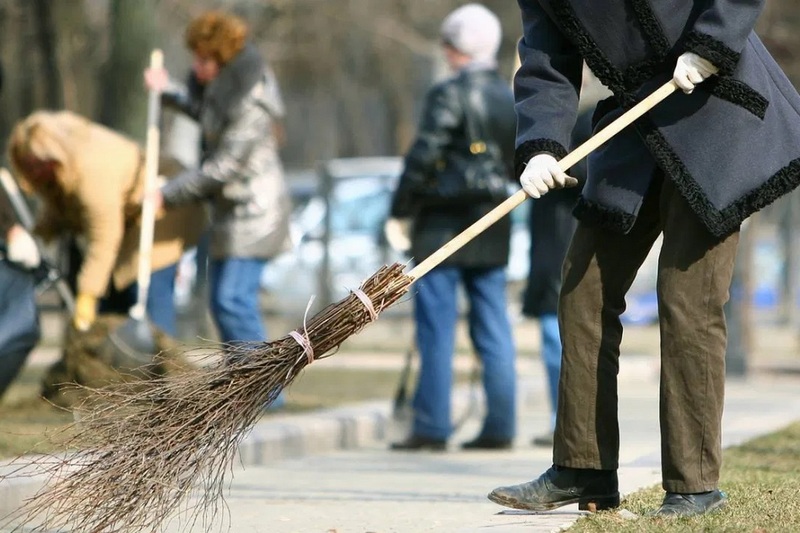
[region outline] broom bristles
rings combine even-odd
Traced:
[[[221,356],[211,364],[177,375],[93,391],[95,399],[75,426],[75,432],[60,445],[71,451],[62,457],[21,458],[14,462],[24,468],[35,466],[44,471],[48,484],[6,520],[18,523],[38,522],[37,531],[61,527],[89,533],[137,530],[154,531],[179,510],[190,494],[197,492],[198,502],[187,509],[190,522],[215,520],[222,504],[225,481],[240,443],[269,403],[311,362],[312,351],[316,360],[331,355],[337,347],[405,294],[413,280],[403,273],[403,264],[384,267],[363,283],[360,289],[308,319],[300,332],[268,343],[242,343],[223,346]],[[21,470],[0,478],[2,480],[22,475]],[[365,306],[365,295],[374,308]]]

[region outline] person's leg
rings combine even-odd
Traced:
[[[560,376],[562,349],[557,314],[545,314],[538,317],[541,331],[542,357],[546,372],[547,383],[551,409],[551,424],[548,431],[533,438],[531,443],[535,446],[552,447],[554,438],[558,397],[558,387]]]
[[[147,309],[149,320],[167,334],[173,337],[177,335],[175,306],[174,299],[175,280],[177,272],[177,263],[155,271],[152,273],[148,292]]]
[[[504,268],[492,268],[490,269],[464,269],[464,280],[470,305],[469,320],[470,336],[483,365],[483,381],[487,405],[487,411],[479,438],[497,441],[512,441],[516,432],[516,384],[515,349],[512,331],[507,312],[506,287],[506,276]]]
[[[558,324],[558,318],[557,314],[546,314],[539,317],[539,321],[541,330],[542,348],[541,349],[543,362],[546,370],[549,396],[552,416],[551,419],[551,429],[554,429],[555,425],[558,397],[558,387],[560,376],[562,350],[562,346]]]
[[[452,431],[451,416],[452,361],[454,347],[455,328],[458,314],[457,307],[457,287],[460,276],[459,269],[452,267],[437,267],[416,283],[415,310],[417,346],[420,354],[420,368],[417,386],[413,402],[414,414],[413,435],[433,439],[446,440]]]
[[[619,441],[617,380],[622,329],[620,318],[625,308],[625,296],[660,231],[658,204],[660,185],[655,183],[647,195],[631,232],[624,234],[579,223],[563,266],[563,284],[559,301],[558,318],[563,346],[554,438],[553,464],[565,467],[613,471],[618,468]]]
[[[554,437],[553,466],[534,481],[495,488],[488,496],[491,501],[512,508],[545,511],[575,502],[581,510],[613,508],[619,506],[618,478],[619,432],[617,414],[617,379],[622,328],[620,317],[625,308],[625,295],[660,230],[658,207],[659,188],[653,188],[648,194],[631,231],[625,235],[580,223],[575,233],[564,263],[558,313],[562,344],[561,372],[558,387],[557,415]]]
[[[223,343],[261,341],[265,341],[267,337],[259,305],[260,276],[266,262],[260,259],[244,258],[211,259],[209,268],[210,286],[210,303],[212,315],[219,330],[220,338]]]
[[[724,397],[726,334],[726,326],[723,307],[728,299],[739,235],[738,231],[721,239],[710,234],[685,200],[671,183],[666,183],[662,195],[662,217],[664,221],[664,241],[659,261],[658,282],[659,310],[661,334],[661,422],[663,487],[667,492],[696,493],[717,489],[721,459],[721,423]]]
[[[260,278],[266,261],[259,259],[243,258],[210,259],[208,268],[209,282],[210,310],[219,332],[220,340],[224,343],[240,343],[266,341],[267,337],[259,304]],[[283,407],[286,397],[281,393],[267,406],[272,409]]]
[[[36,303],[36,292],[34,276],[30,273],[17,268],[5,260],[0,260],[0,399],[24,366],[29,355],[41,338],[41,334]]]

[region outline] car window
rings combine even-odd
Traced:
[[[335,195],[331,207],[331,232],[335,235],[351,234],[356,233],[378,235],[389,212],[391,197],[391,191],[384,188],[371,190],[367,189],[360,194],[349,194],[345,196]]]

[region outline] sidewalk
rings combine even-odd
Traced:
[[[574,506],[541,515],[504,509],[486,500],[486,494],[495,486],[531,480],[550,465],[550,450],[530,447],[530,438],[548,429],[548,414],[541,361],[527,357],[520,360],[520,410],[518,439],[512,452],[461,452],[457,444],[476,435],[478,416],[472,416],[453,439],[447,454],[388,452],[388,442],[405,434],[405,424],[392,419],[389,401],[373,402],[306,414],[264,417],[244,441],[227,498],[226,524],[235,532],[401,532],[434,531],[550,532],[571,524],[581,515]],[[628,328],[625,353],[648,352],[641,355],[622,355],[620,376],[621,490],[626,493],[660,482],[657,359],[651,355],[657,348],[653,328]],[[796,394],[799,377],[780,377],[778,373],[758,371],[748,381],[728,380],[724,427],[724,446],[729,446],[778,429],[800,418],[800,395]],[[339,354],[318,364],[348,366],[396,366],[402,361],[397,351],[404,346],[405,325],[377,322],[347,344]],[[769,333],[753,359],[763,368],[772,367],[789,358],[792,336]],[[14,485],[0,485],[0,517],[38,488],[40,480],[22,480]],[[517,326],[517,342],[538,351],[536,329],[528,324]],[[456,418],[469,408],[472,390],[462,388],[455,393],[453,410]],[[216,528],[200,524],[190,531],[212,531]],[[181,531],[177,521],[165,531]],[[395,347],[378,349],[394,341]]]
[[[385,404],[301,418],[322,433],[322,420],[329,422],[328,443],[339,442],[341,450],[307,456],[305,445],[323,442],[321,438],[303,439],[289,420],[261,424],[244,445],[244,468],[236,470],[227,500],[231,530],[239,532],[406,532],[427,531],[464,532],[488,530],[495,532],[551,532],[572,524],[580,515],[575,506],[540,514],[506,510],[486,500],[486,494],[495,486],[528,481],[551,465],[550,450],[529,447],[529,439],[547,427],[546,410],[538,397],[543,393],[541,375],[523,378],[519,439],[513,452],[461,452],[456,444],[473,437],[477,429],[474,418],[455,436],[447,454],[388,452],[387,442],[402,433],[391,421]],[[657,385],[653,375],[647,378],[623,380],[620,385],[620,420],[622,437],[620,481],[623,494],[660,482]],[[795,381],[762,379],[729,383],[724,424],[724,446],[732,445],[781,428],[800,417],[800,404]],[[259,455],[282,439],[284,460],[269,462]],[[456,412],[463,408],[465,399],[462,393]],[[190,531],[206,531],[208,527],[198,527]],[[168,532],[181,531],[175,524]]]

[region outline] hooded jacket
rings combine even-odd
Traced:
[[[518,176],[524,164],[536,153],[547,152],[563,158],[577,114],[582,59],[615,96],[599,104],[594,116],[595,132],[671,79],[678,56],[690,50],[719,67],[719,74],[699,85],[691,94],[675,93],[588,157],[588,180],[575,213],[582,220],[626,233],[632,227],[657,165],[670,178],[711,233],[721,236],[737,230],[746,217],[794,189],[800,182],[800,97],[753,31],[764,0],[608,0],[519,0],[525,33],[519,47],[522,64],[515,81],[518,122],[516,165]]]

